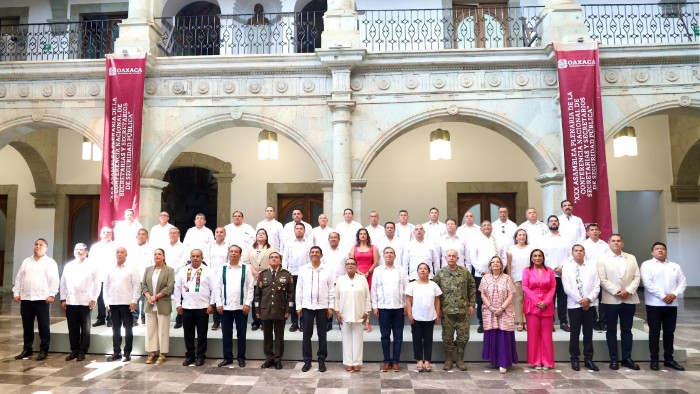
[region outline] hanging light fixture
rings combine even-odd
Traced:
[[[258,136],[258,160],[278,160],[278,150],[277,133],[272,131],[266,130],[262,130]]]
[[[430,133],[430,160],[451,160],[451,153],[450,136],[449,131],[441,129],[436,129]]]
[[[85,137],[84,136],[82,144],[82,160],[89,161],[89,160],[96,161],[102,161],[102,149]]]
[[[624,128],[620,131],[616,133],[613,139],[614,157],[634,156],[638,156],[637,142],[636,133],[634,128],[629,126]]]

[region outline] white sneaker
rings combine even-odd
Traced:
[[[502,367],[499,368],[500,373],[504,374],[505,373],[507,372],[507,369]]]
[[[547,366],[543,366],[542,369],[545,371],[547,371],[551,368]]]

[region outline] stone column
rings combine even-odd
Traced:
[[[316,182],[318,182],[322,189],[323,193],[323,211],[327,216],[329,212],[332,212],[333,204],[333,179],[320,179]]]
[[[130,0],[128,12],[129,18],[123,21],[119,26],[120,29],[119,36],[115,43],[115,53],[120,54],[126,53],[130,56],[136,56],[137,54],[146,53],[154,56],[158,56],[157,45],[162,36],[162,32],[155,19],[161,17],[162,7],[163,0]]]
[[[232,173],[213,173],[213,175],[217,180],[218,185],[217,190],[217,215],[216,220],[217,226],[222,226],[230,223],[231,213],[231,201],[232,187],[231,189],[232,180],[236,175]]]
[[[354,0],[328,0],[328,8],[324,16],[324,30],[322,34],[322,48],[328,49],[331,48],[356,48],[360,47],[360,36],[358,28],[358,14],[357,14]]]
[[[153,226],[158,223],[158,219],[161,208],[161,195],[163,190],[168,184],[168,182],[153,178],[141,178],[139,217],[139,221],[146,229],[150,229]]]
[[[544,8],[540,15],[542,22],[537,29],[537,33],[543,46],[550,44],[554,41],[565,42],[575,42],[581,39],[584,41],[590,41],[590,35],[584,23],[585,19],[582,9],[580,5],[571,0],[547,0]]]
[[[353,204],[352,208],[354,212],[355,221],[362,222],[362,214],[361,195],[363,190],[367,183],[367,179],[351,179],[352,196]]]
[[[332,113],[333,139],[333,168],[332,209],[330,217],[331,221],[334,225],[343,220],[343,212],[345,208],[352,206],[351,181],[352,170],[351,151],[351,115],[354,108],[354,102],[335,102],[329,103]]]
[[[546,221],[547,216],[560,213],[560,202],[566,198],[563,181],[564,177],[564,173],[544,173],[534,179],[541,183],[542,193],[542,211],[539,216],[539,220]]]

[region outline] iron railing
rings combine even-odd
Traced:
[[[376,10],[360,11],[360,33],[363,44],[371,51],[400,51],[481,48],[525,47],[532,44],[536,28],[540,21],[540,13],[543,7],[521,7],[517,8],[501,7],[486,8],[468,7],[456,7],[449,9]]]
[[[113,52],[114,44],[119,35],[119,26],[120,20],[96,20],[94,21],[37,24],[3,25],[0,29],[0,61],[52,60],[104,58],[105,55]]]
[[[267,13],[263,15],[250,14],[244,15],[182,16],[160,18],[163,35],[159,45],[166,56],[231,55],[300,53],[313,52],[321,46],[321,33],[323,29],[323,12],[297,12],[295,13]]]
[[[604,45],[626,45],[691,42],[697,42],[700,32],[698,25],[699,19],[697,0],[689,2],[623,5],[619,4],[611,5],[583,5],[586,26],[592,39],[597,40]]]

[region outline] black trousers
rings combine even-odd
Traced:
[[[22,300],[20,304],[20,312],[22,320],[23,328],[24,350],[32,351],[34,339],[34,320],[37,319],[40,339],[40,352],[48,352],[50,341],[50,321],[49,314],[50,304],[44,300],[30,301]]]
[[[433,338],[433,333],[435,322],[433,321],[418,321],[416,320],[412,326],[412,335],[414,354],[414,359],[417,361],[425,360],[431,363]]]
[[[598,313],[596,321],[598,323],[606,323],[607,325],[606,312],[605,308],[599,307],[601,308],[597,308],[597,313]],[[601,305],[602,303],[602,292],[603,294],[602,288],[601,290],[598,297],[599,303],[597,304]]]
[[[663,334],[664,361],[668,361],[673,360],[673,351],[674,335],[677,319],[677,307],[673,306],[651,306],[647,305],[646,307],[649,330],[649,343],[650,357],[652,361],[659,361],[659,341],[662,328]]]
[[[213,313],[212,314],[213,322],[221,324],[221,322],[222,314],[218,313],[218,311],[215,304],[212,304]]]
[[[567,296],[564,289],[561,277],[555,277],[556,285],[556,303],[558,319],[560,325],[568,323],[567,312]]]
[[[636,304],[620,303],[622,304],[603,304],[602,307],[606,308],[607,328],[606,336],[607,344],[611,361],[616,361],[620,359],[630,359],[632,349],[633,335],[631,331],[633,323],[634,314],[636,310]],[[622,357],[618,358],[617,330],[618,318],[620,323]]]
[[[112,325],[113,337],[113,354],[118,355],[120,354],[122,339],[121,328],[124,327],[125,335],[124,355],[130,355],[132,350],[133,342],[133,315],[129,310],[129,305],[110,305],[110,310],[112,317],[113,327]]]
[[[222,334],[223,356],[225,360],[233,360],[233,326],[235,322],[237,341],[237,360],[245,360],[246,346],[246,335],[248,315],[244,314],[242,310],[234,310],[232,311],[224,310],[221,324]]]
[[[476,284],[476,313],[479,324],[479,325],[483,325],[482,318],[482,307],[483,301],[481,296],[481,292],[479,290],[482,277],[474,277]]]
[[[298,324],[299,322],[299,318],[297,314],[295,300],[293,299],[289,301],[293,304],[289,307],[288,313],[290,314],[290,320],[292,324]],[[298,276],[299,275],[293,275],[292,277],[295,285],[296,283],[297,285]]]
[[[66,316],[69,334],[70,349],[72,353],[87,353],[90,345],[91,311],[89,306],[79,305],[66,305]]]
[[[105,304],[103,298],[103,292],[104,286],[105,285],[101,284],[101,288],[99,296],[97,300],[97,321],[103,321],[110,322],[111,320],[111,312],[106,312],[106,309]]]
[[[570,341],[569,348],[570,358],[578,360],[580,355],[579,340],[581,329],[583,329],[583,349],[584,359],[588,360],[592,360],[593,356],[593,344],[592,340],[593,330],[593,326],[596,316],[596,307],[592,307],[585,311],[582,308],[568,309],[568,312],[570,324]]]
[[[182,314],[183,324],[184,339],[186,350],[185,357],[188,358],[206,359],[208,326],[209,316],[206,312],[207,308],[202,309],[184,309]],[[195,330],[197,339],[195,344]]]
[[[325,361],[328,355],[327,346],[327,318],[328,309],[318,309],[316,310],[303,308],[302,311],[303,333],[302,350],[304,362],[310,362],[312,358],[312,350],[311,339],[313,335],[314,323],[315,321],[318,340],[318,344],[317,359],[320,361]]]
[[[260,326],[262,324],[262,320],[261,319],[256,317],[256,313],[260,311],[257,310],[260,309],[255,307],[255,303],[254,302],[251,306],[250,314],[252,318],[252,320],[251,327],[252,325],[256,325]]]
[[[266,360],[278,362],[282,359],[284,352],[284,332],[286,320],[261,320],[264,339],[264,352]]]

